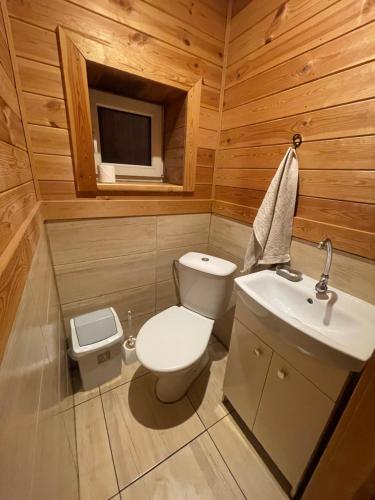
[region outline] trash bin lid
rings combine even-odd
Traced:
[[[109,338],[117,334],[118,331],[114,315],[111,308],[105,308],[84,314],[74,318],[74,324],[79,345],[84,346],[91,345]]]

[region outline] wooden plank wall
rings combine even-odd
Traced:
[[[367,0],[268,0],[234,0],[231,20],[220,143],[215,170],[215,191],[213,212],[252,223],[273,174],[295,133],[301,133],[304,141],[298,152],[300,167],[299,195],[294,226],[294,235],[312,241],[319,241],[322,236],[329,235],[337,248],[372,259],[375,255],[375,4]]]
[[[19,100],[17,89],[17,74],[14,70],[14,50],[11,41],[8,36],[10,32],[9,21],[7,17],[5,3],[1,0],[0,9],[0,185],[0,361],[2,357],[24,287],[38,237],[39,227],[35,218],[39,207],[34,186],[30,157],[27,146],[28,138],[23,126],[22,115],[22,104]]]
[[[28,126],[36,161],[37,175],[43,200],[65,200],[53,206],[53,213],[64,213],[64,207],[74,216],[74,205],[65,202],[76,198],[59,57],[55,30],[60,24],[79,40],[79,46],[85,55],[94,53],[108,65],[123,68],[130,65],[140,72],[146,68],[165,81],[192,85],[202,76],[203,82],[199,140],[197,182],[195,194],[163,194],[116,196],[116,199],[152,201],[158,200],[161,211],[169,213],[177,212],[210,211],[215,149],[218,141],[219,107],[227,5],[226,0],[199,0],[193,3],[188,0],[175,1],[171,0],[133,0],[126,9],[123,3],[109,0],[34,0],[28,3],[21,0],[7,0],[27,112]],[[97,213],[107,213],[110,206],[90,201],[85,206],[87,216],[92,208]]]

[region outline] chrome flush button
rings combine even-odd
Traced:
[[[209,261],[209,258],[205,257],[202,257],[201,260],[204,261]]]

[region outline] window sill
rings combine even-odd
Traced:
[[[155,183],[101,183],[97,182],[97,187],[99,191],[137,191],[146,192],[144,191],[153,192],[183,192],[183,186],[179,185],[164,183],[157,184]]]

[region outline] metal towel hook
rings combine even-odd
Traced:
[[[296,150],[302,143],[302,136],[299,134],[294,134],[293,137],[293,145]]]

